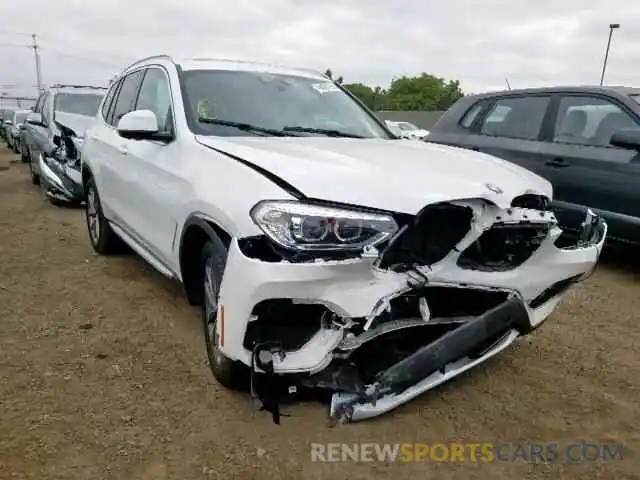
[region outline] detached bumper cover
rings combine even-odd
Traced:
[[[508,346],[518,337],[521,331],[526,331],[529,327],[529,313],[521,298],[513,293],[504,303],[451,331],[379,374],[377,379],[362,395],[338,393],[333,396],[330,415],[344,422],[355,421],[376,416],[389,411],[443,382],[484,361]]]

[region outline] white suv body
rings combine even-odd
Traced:
[[[121,239],[164,275],[183,283],[189,302],[202,305],[208,356],[213,373],[225,386],[259,390],[247,371],[286,382],[334,391],[331,414],[344,420],[357,420],[381,414],[491,357],[542,323],[572,286],[587,277],[596,266],[606,235],[606,223],[588,214],[579,242],[566,241],[548,204],[553,192],[547,181],[519,167],[487,155],[466,150],[393,138],[382,122],[346,92],[319,73],[256,63],[221,60],[177,60],[159,55],[131,65],[111,85],[94,124],[87,131],[82,156],[90,239],[97,252],[109,253]],[[267,403],[267,394],[253,391]]]

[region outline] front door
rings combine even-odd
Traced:
[[[617,230],[620,222],[625,223],[625,217],[634,217],[640,220],[640,155],[635,151],[615,147],[610,144],[612,134],[623,128],[640,128],[640,123],[631,112],[614,100],[601,96],[565,94],[558,98],[557,110],[552,137],[542,144],[541,151],[545,157],[545,176],[550,179],[554,187],[554,199],[564,212],[565,222],[571,226],[580,220],[586,207],[599,210],[608,220],[613,230]]]

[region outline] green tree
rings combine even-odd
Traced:
[[[393,110],[444,110],[448,108],[456,101],[463,96],[460,86],[459,81],[450,81],[424,73],[415,77],[401,77],[393,80],[387,92],[388,102],[389,108]]]
[[[341,84],[370,108],[377,110],[401,110],[405,111],[418,110],[446,110],[454,103],[464,95],[462,91],[458,80],[448,80],[425,73],[412,77],[405,76],[393,79],[388,89],[384,89],[379,86],[372,87],[359,82],[355,83],[343,84],[343,76],[338,77],[334,82]],[[324,73],[328,78],[333,79],[333,72],[328,68]]]
[[[376,106],[376,91],[370,87],[364,84],[360,83],[354,83],[352,84],[344,84],[343,87],[345,88],[370,108],[374,109]]]

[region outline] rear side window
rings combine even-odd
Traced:
[[[470,129],[476,119],[482,110],[484,106],[484,102],[479,102],[473,106],[465,113],[460,122],[460,124],[463,128]]]
[[[481,133],[487,135],[518,139],[533,140],[537,139],[550,101],[550,97],[544,96],[530,96],[528,97],[509,97],[498,99],[483,121],[481,128]]]
[[[39,112],[41,113],[44,125],[47,126],[49,125],[49,116],[48,105],[49,93],[46,93],[43,98],[42,100],[42,104],[40,106],[41,111]]]
[[[42,109],[42,102],[45,96],[44,92],[43,94],[41,94],[37,101],[33,111],[37,113],[41,113]]]
[[[115,108],[111,124],[116,125],[122,116],[131,111],[134,105],[137,95],[140,82],[144,73],[144,70],[139,70],[124,77],[115,105]]]
[[[107,118],[110,106],[118,86],[120,82],[115,82],[108,91],[102,106],[101,111],[102,117],[106,122]]]
[[[106,119],[107,124],[114,125],[113,118],[118,95],[122,84],[122,79],[115,84],[114,89],[114,95],[112,99],[108,108]]]

